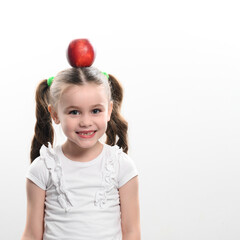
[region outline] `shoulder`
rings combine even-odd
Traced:
[[[39,152],[40,156],[38,157],[31,163],[30,168],[38,168],[51,169],[55,167],[56,163],[57,155],[57,151],[58,147],[54,148],[51,147],[50,143],[49,143],[47,148],[44,144],[42,147],[41,147]]]
[[[125,162],[129,162],[130,164],[134,164],[134,163],[132,159],[129,155],[122,151],[124,150],[117,145],[111,146],[107,144],[105,144],[106,148],[106,155],[107,153],[110,158],[116,157],[114,158],[119,161],[119,162],[124,164]]]
[[[114,155],[118,156],[123,153],[122,147],[121,149],[118,145],[114,145],[112,146],[105,143],[104,145],[106,149],[106,153],[109,155]]]
[[[108,153],[109,161],[117,163],[118,167],[118,186],[119,188],[129,181],[133,177],[138,175],[138,171],[135,163],[131,157],[123,151],[120,147],[116,145],[112,146],[106,144],[106,145],[108,149]]]
[[[51,146],[45,147],[47,146],[43,145],[42,146],[40,150],[40,156],[35,159],[30,165],[28,168],[26,176],[29,179],[42,189],[46,190],[49,177],[49,170],[53,169],[55,167],[56,163],[56,149],[51,148]]]

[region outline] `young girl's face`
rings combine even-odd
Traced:
[[[57,110],[54,115],[54,120],[56,124],[61,123],[62,128],[64,133],[68,139],[68,143],[74,144],[81,148],[91,148],[97,143],[99,138],[103,136],[107,128],[107,123],[110,119],[111,114],[112,110],[112,102],[109,102],[106,92],[103,85],[98,85],[91,83],[86,85],[78,86],[74,85],[69,87],[65,89],[62,95],[58,104]]]

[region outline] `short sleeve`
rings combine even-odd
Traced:
[[[44,190],[48,189],[47,188],[47,184],[49,176],[48,169],[47,169],[45,164],[43,160],[39,157],[32,162],[28,169],[26,176],[29,179],[33,182],[39,187]]]
[[[118,188],[122,187],[123,185],[129,181],[129,180],[138,175],[138,171],[134,162],[126,153],[122,152],[119,159],[119,167],[118,184]]]

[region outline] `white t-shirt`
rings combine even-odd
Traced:
[[[51,148],[50,143],[48,148],[43,145],[40,151],[40,156],[33,161],[29,167],[26,177],[32,181],[38,186],[46,191],[45,206],[44,229],[43,240],[122,240],[119,188],[129,181],[132,178],[138,174],[137,169],[132,159],[117,146],[110,146],[104,143],[103,151],[93,160],[86,162],[73,161],[69,159],[63,154],[61,146],[55,148]]]

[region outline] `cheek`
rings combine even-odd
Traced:
[[[107,116],[104,114],[100,116],[94,118],[92,122],[94,123],[92,124],[94,124],[100,128],[105,129],[107,124]]]
[[[67,118],[63,118],[61,122],[61,124],[62,128],[66,131],[71,130],[75,127],[76,123],[76,119]]]
[[[108,117],[106,114],[106,117],[105,115],[103,119],[102,117],[101,124],[102,128],[106,129],[104,130],[106,131],[108,124]]]

